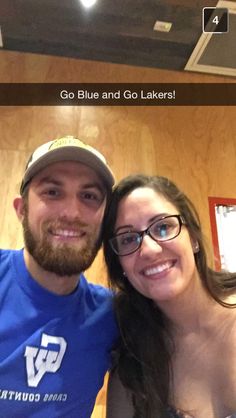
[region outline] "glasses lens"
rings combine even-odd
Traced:
[[[118,235],[110,240],[111,245],[114,251],[119,255],[125,255],[131,253],[136,250],[139,246],[140,242],[140,237],[138,233],[132,232],[128,232]]]
[[[162,241],[169,240],[176,237],[179,234],[180,230],[180,225],[178,217],[172,216],[161,219],[157,221],[150,227],[149,232],[151,236],[155,239],[159,241]]]

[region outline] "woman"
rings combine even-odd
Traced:
[[[171,181],[164,177],[138,175],[127,177],[116,186],[105,220],[104,231],[104,246],[105,258],[112,287],[119,290],[115,299],[115,307],[122,337],[121,345],[115,354],[115,370],[111,375],[108,393],[107,418],[163,418],[177,417],[216,418],[235,417],[236,409],[236,309],[231,309],[236,307],[236,274],[213,271],[207,264],[203,238],[198,216],[193,204]]]

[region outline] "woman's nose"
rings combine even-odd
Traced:
[[[148,256],[153,254],[154,253],[158,253],[162,252],[162,246],[149,235],[147,233],[143,238],[140,250],[140,254]]]

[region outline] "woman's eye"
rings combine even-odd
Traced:
[[[167,234],[169,226],[166,224],[162,224],[164,225],[160,225],[159,230],[160,237],[161,236],[165,236]]]
[[[130,236],[126,236],[121,239],[121,245],[124,246],[128,245],[132,243],[136,240],[136,236],[128,235]]]
[[[167,223],[164,223],[157,225],[155,231],[156,229],[156,234],[161,237],[165,237],[167,235],[170,228],[170,224],[169,226]]]

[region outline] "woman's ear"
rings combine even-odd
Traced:
[[[13,201],[13,205],[17,216],[21,223],[24,217],[24,201],[22,197],[21,196],[17,196]]]

